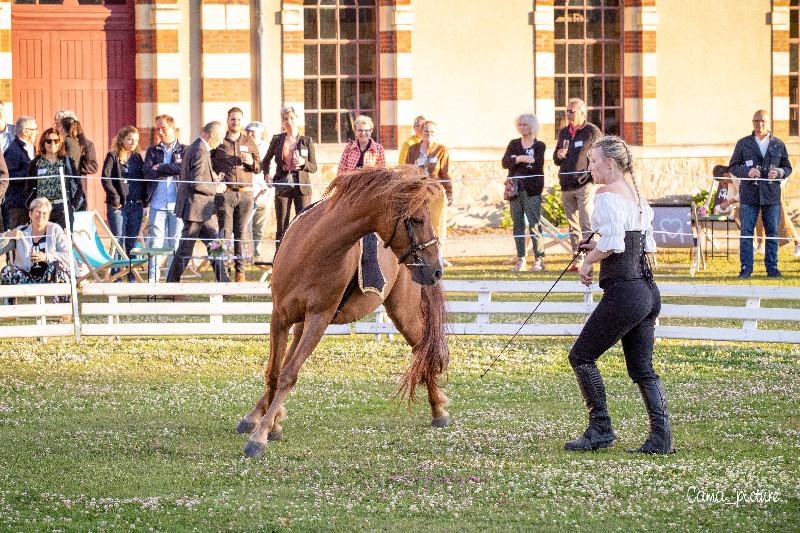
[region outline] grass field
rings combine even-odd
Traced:
[[[505,342],[501,339],[454,339],[447,393],[452,400],[450,428],[432,429],[426,404],[417,405],[409,412],[391,398],[409,350],[404,344],[357,337],[326,338],[301,372],[300,382],[288,400],[284,439],[268,446],[262,459],[243,458],[244,438],[232,430],[261,392],[266,338],[125,340],[117,344],[103,339],[39,343],[29,340],[0,342],[0,531],[223,530],[568,530],[580,527],[601,530],[733,530],[796,531],[800,526],[800,417],[797,400],[800,383],[800,346],[659,342],[655,361],[669,394],[677,454],[665,457],[631,456],[623,450],[640,445],[647,433],[644,409],[617,348],[600,360],[607,381],[610,409],[620,439],[613,449],[577,455],[562,450],[563,442],[584,430],[585,414],[566,357],[572,339],[520,340],[484,380],[479,375]]]

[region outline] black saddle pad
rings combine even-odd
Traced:
[[[360,290],[365,293],[369,291],[377,293],[383,300],[384,296],[383,292],[386,282],[378,262],[378,239],[376,233],[371,233],[364,236],[360,241],[360,259],[358,271],[358,278]]]

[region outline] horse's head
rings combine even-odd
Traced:
[[[435,233],[444,203],[444,195],[441,186],[429,187],[429,199],[414,209],[397,217],[394,224],[394,228],[384,246],[390,247],[398,257],[399,263],[404,264],[410,268],[414,282],[424,285],[433,285],[442,277],[443,269],[440,257],[439,240]]]
[[[397,255],[399,262],[409,267],[412,272],[412,279],[419,284],[433,285],[442,277],[442,267],[439,255],[438,239],[435,232],[444,204],[444,193],[440,183],[426,178],[414,167],[406,166],[392,169],[382,168],[367,169],[336,176],[324,194],[331,199],[327,208],[332,209],[338,205],[357,206],[362,210],[361,219],[369,222],[368,231],[377,232],[389,248]]]

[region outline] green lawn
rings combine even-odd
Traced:
[[[620,440],[614,448],[587,454],[566,453],[561,445],[584,429],[585,415],[566,357],[572,339],[527,339],[518,341],[483,380],[479,375],[505,343],[505,339],[451,339],[452,360],[446,392],[452,400],[452,426],[440,431],[429,427],[429,411],[423,402],[409,411],[391,399],[409,350],[404,344],[354,337],[326,338],[307,363],[289,401],[283,441],[270,444],[260,460],[243,458],[244,438],[232,430],[261,392],[267,342],[260,338],[101,340],[0,341],[0,531],[233,530],[567,530],[579,527],[601,530],[731,530],[796,531],[800,526],[800,418],[797,395],[800,390],[800,346],[662,342],[656,346],[656,368],[664,380],[670,403],[678,453],[668,457],[630,456],[624,450],[642,443],[646,433],[644,409],[617,348],[600,361],[607,380],[610,408]]]

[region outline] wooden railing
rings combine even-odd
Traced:
[[[240,335],[268,334],[272,303],[268,285],[261,283],[187,283],[177,284],[93,283],[82,286],[80,312],[76,319],[77,329],[71,324],[52,324],[52,318],[72,313],[71,305],[46,303],[51,296],[69,294],[68,285],[32,285],[0,288],[0,296],[36,299],[34,303],[0,306],[0,317],[17,317],[21,320],[37,319],[35,324],[0,325],[0,337],[40,337],[74,335],[103,336]],[[800,343],[799,311],[800,287],[659,283],[664,301],[656,334],[658,338]],[[447,308],[453,321],[447,330],[458,335],[512,335],[551,285],[549,281],[445,281],[444,286],[448,299]],[[585,319],[593,310],[602,292],[596,284],[588,289],[579,282],[558,282],[550,299],[541,305],[532,322],[523,327],[519,334],[529,336],[573,336],[579,333]],[[380,309],[370,319],[353,324],[329,326],[327,334],[392,334],[398,332]],[[675,318],[692,325],[670,324]]]

